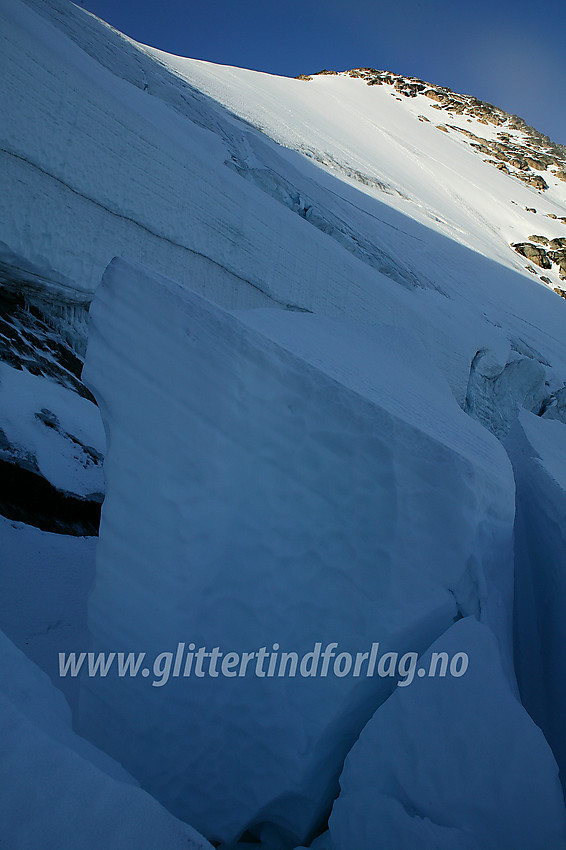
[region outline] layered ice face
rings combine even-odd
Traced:
[[[96,396],[107,431],[106,492],[97,557],[97,578],[88,609],[95,650],[144,652],[154,657],[185,642],[222,652],[293,651],[304,655],[318,641],[355,654],[380,641],[381,650],[421,652],[459,616],[474,614],[492,625],[504,655],[509,651],[514,485],[507,456],[495,438],[464,414],[417,342],[400,330],[272,309],[230,314],[180,286],[123,261],[112,262],[95,297],[84,378]],[[287,842],[305,840],[328,814],[344,757],[367,720],[395,686],[395,679],[359,676],[259,675],[253,665],[244,676],[171,676],[160,688],[148,677],[97,677],[83,680],[80,730],[120,760],[162,803],[212,838],[229,841],[265,822],[276,825]]]

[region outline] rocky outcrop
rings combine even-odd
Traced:
[[[541,192],[545,192],[549,187],[548,181],[539,172],[544,172],[552,179],[566,181],[566,147],[552,142],[549,137],[530,126],[519,116],[509,114],[495,106],[472,96],[457,94],[448,87],[431,84],[414,77],[407,77],[391,72],[364,67],[344,72],[350,77],[364,80],[368,86],[388,85],[397,93],[406,97],[414,97],[421,94],[433,102],[433,108],[445,111],[449,116],[464,115],[474,119],[480,124],[502,128],[497,134],[498,140],[486,139],[460,127],[447,125],[452,129],[466,136],[477,151],[491,158],[486,161],[502,171]],[[322,70],[319,74],[336,74],[335,71]],[[313,79],[309,76],[300,74],[298,79]]]
[[[534,235],[529,237],[529,241],[510,244],[517,253],[523,256],[531,262],[543,269],[550,270],[556,265],[558,274],[560,280],[566,280],[566,238],[562,237],[549,239],[543,236]],[[546,283],[551,284],[550,278],[540,278]],[[562,295],[562,290],[555,288],[555,292]],[[532,244],[535,242],[539,244]]]
[[[525,243],[512,243],[512,247],[516,250],[515,251],[528,259],[536,265],[544,269],[552,269],[552,264],[548,257],[546,252],[544,249],[527,242]]]

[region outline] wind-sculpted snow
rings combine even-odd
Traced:
[[[547,737],[559,764],[563,783],[566,788],[566,684],[564,673],[566,666],[566,426],[563,422],[536,417],[523,411],[507,439],[506,446],[513,464],[517,489],[516,548],[516,662],[518,679],[524,704]]]
[[[424,669],[430,661],[432,652],[467,652],[470,666],[461,678],[417,678],[410,687],[400,689],[375,713],[348,756],[340,781],[341,791],[330,820],[330,832],[335,850],[415,850],[514,850],[518,848],[563,850],[566,846],[566,816],[556,763],[545,739],[511,691],[502,671],[497,644],[489,630],[469,617],[453,625],[420,660]]]
[[[475,614],[493,625],[505,653],[510,636],[513,483],[507,458],[496,439],[462,412],[416,340],[394,328],[333,320],[287,311],[252,311],[232,316],[178,285],[122,261],[112,262],[90,308],[92,320],[84,377],[100,405],[109,439],[105,468],[107,487],[97,555],[97,581],[90,600],[89,623],[98,648],[159,653],[182,642],[240,652],[278,643],[282,651],[307,652],[316,641],[336,641],[345,652],[365,651],[375,640],[392,651],[423,650],[461,614]],[[364,723],[392,689],[392,680],[328,677],[247,677],[176,677],[157,688],[146,678],[84,680],[79,728],[126,766],[161,802],[213,839],[234,840],[245,829],[272,823],[289,845],[305,839],[329,811],[343,759]]]
[[[70,713],[63,697],[50,683],[47,677],[0,633],[0,729],[2,738],[0,768],[2,791],[0,802],[0,842],[7,848],[22,850],[101,850],[154,850],[159,847],[174,850],[210,850],[210,845],[190,827],[174,818],[144,791],[137,787],[133,779],[115,762],[72,732]]]
[[[33,266],[49,287],[60,281],[90,295],[112,256],[125,255],[185,284],[228,309],[279,305],[399,325],[417,334],[463,406],[472,362],[478,351],[488,349],[503,359],[511,338],[521,339],[551,365],[550,392],[561,386],[566,372],[566,347],[563,330],[566,307],[549,288],[532,280],[509,243],[528,236],[540,194],[483,164],[459,133],[447,136],[417,118],[423,110],[434,116],[433,102],[421,95],[398,104],[387,86],[370,86],[349,77],[318,77],[309,83],[173,57],[136,44],[85,13],[58,0],[29,4],[7,0],[2,7],[2,110],[3,114],[1,220],[7,249]],[[545,197],[544,218],[535,228],[553,238],[563,209],[563,190],[551,188]],[[188,263],[200,272],[189,281]]]

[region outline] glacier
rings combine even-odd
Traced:
[[[208,846],[174,814],[228,847],[288,850],[301,841],[324,850],[372,844],[378,811],[387,821],[388,846],[463,847],[563,845],[564,808],[559,798],[555,758],[564,781],[564,483],[566,351],[563,268],[566,213],[565,149],[496,108],[421,81],[367,69],[290,79],[170,55],[132,40],[66,0],[4,0],[0,6],[0,213],[0,626],[26,657],[6,644],[7,676],[29,683],[27,705],[4,703],[10,769],[18,779],[6,841],[74,846],[63,825],[83,807],[91,825],[123,847],[113,794],[137,812],[154,845],[187,841]],[[58,675],[58,651],[171,651],[184,640],[231,650],[309,650],[318,639],[357,652],[379,640],[383,650],[414,651],[424,660],[439,645],[470,651],[470,673],[456,681],[417,679],[405,689],[389,678],[173,679],[155,688],[149,678],[68,679]],[[61,690],[72,709],[75,732],[41,724],[41,714]],[[52,789],[22,773],[40,769],[34,747],[56,771]],[[432,784],[425,783],[406,752],[429,762]],[[516,770],[491,760],[502,739]],[[49,675],[57,690],[40,685],[28,658]],[[460,758],[430,751],[436,740],[448,741]],[[77,787],[56,817],[57,789]],[[146,839],[132,817],[126,824],[142,848]],[[437,727],[440,705],[450,728]],[[538,266],[542,244],[552,260]]]
[[[107,433],[106,490],[97,555],[97,580],[89,602],[89,624],[96,649],[109,651],[118,644],[156,654],[183,641],[240,652],[276,642],[287,650],[307,651],[315,639],[357,652],[374,639],[386,646],[424,649],[459,616],[475,613],[496,631],[511,676],[512,538],[515,494],[510,464],[500,443],[461,410],[417,341],[394,328],[363,325],[287,311],[259,310],[231,315],[178,285],[117,259],[108,268],[92,303],[90,334],[83,379],[97,398]],[[200,679],[169,681],[161,691],[139,677],[126,681],[111,676],[82,680],[79,730],[116,757],[162,802],[209,837],[229,842],[267,822],[278,826],[286,840],[305,841],[328,814],[343,758],[372,709],[387,696],[387,683],[336,678]]]
[[[509,688],[502,673],[497,646],[491,631],[471,617],[454,624],[430,649],[421,661],[427,661],[432,651],[466,650],[472,662],[462,679],[417,679],[410,688],[399,690],[376,712],[349,754],[340,781],[342,791],[330,818],[330,833],[335,850],[379,850],[393,847],[403,850],[411,850],[416,846],[470,850],[507,850],[523,846],[531,850],[566,847],[566,821],[557,765],[543,736]]]
[[[3,790],[0,806],[2,841],[9,847],[21,850],[36,850],[41,847],[51,850],[94,850],[102,845],[110,850],[148,850],[165,844],[173,850],[211,850],[211,845],[193,830],[173,817],[150,796],[114,761],[72,732],[70,712],[64,698],[41,671],[32,663],[0,632],[1,658],[0,728],[2,737],[0,774]]]
[[[566,524],[566,446],[563,423],[557,420],[537,417],[523,410],[506,440],[506,446],[513,465],[517,491],[515,594],[515,634],[517,674],[523,702],[550,742],[559,765],[563,783],[566,788],[566,687],[562,674],[566,660],[566,636],[565,632],[566,588],[565,532]]]

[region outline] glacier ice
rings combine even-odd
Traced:
[[[3,788],[0,803],[1,841],[8,847],[20,850],[74,850],[79,847],[83,850],[154,850],[157,846],[176,850],[211,850],[211,845],[190,827],[176,819],[139,787],[121,766],[74,733],[71,728],[70,713],[63,697],[49,682],[48,678],[0,633],[0,723],[1,739],[0,780]]]
[[[556,763],[542,734],[511,691],[502,671],[497,643],[489,628],[468,617],[454,624],[420,659],[422,669],[428,670],[432,651],[467,652],[470,666],[461,678],[416,678],[410,687],[399,689],[376,711],[348,756],[340,780],[341,790],[330,819],[330,832],[335,850],[414,850],[415,846],[430,850],[542,850],[566,848],[566,816]]]
[[[475,614],[496,633],[504,670],[496,693],[514,689],[510,644],[513,484],[509,465],[497,441],[458,411],[457,403],[506,442],[517,474],[517,667],[523,700],[564,768],[562,649],[563,486],[559,481],[560,430],[517,411],[522,407],[564,421],[565,303],[528,271],[510,245],[533,230],[555,238],[565,212],[564,183],[553,182],[544,196],[486,165],[461,137],[469,120],[456,114],[447,133],[436,132],[434,105],[423,96],[397,101],[391,91],[343,75],[303,82],[176,57],[133,42],[66,0],[4,0],[1,5],[0,283],[23,287],[49,309],[59,332],[82,355],[89,299],[107,263],[117,254],[151,267],[234,313],[232,317],[140,270],[116,263],[105,279],[90,366],[113,448],[107,468],[108,499],[90,615],[96,646],[113,650],[173,650],[181,639],[251,651],[276,639],[288,650],[310,648],[316,639],[340,640],[345,649],[365,650],[374,638],[395,649],[423,650],[461,615]],[[121,758],[168,807],[220,838],[235,838],[246,826],[266,840],[280,830],[284,846],[308,839],[327,817],[343,760],[359,731],[392,690],[383,681],[197,681],[193,679],[152,689],[151,680],[86,682],[80,722],[93,739]],[[9,521],[1,521],[2,618],[9,635],[53,677],[55,648],[83,649],[85,596],[91,575],[93,540],[66,539]],[[30,465],[51,484],[82,499],[101,490],[100,470],[83,449],[104,450],[97,412],[39,379],[0,366],[0,459]],[[472,129],[495,139],[497,128],[475,124]],[[77,681],[61,683],[73,703]]]
[[[73,709],[77,700],[79,683],[77,678],[59,678],[58,651],[88,651],[87,598],[95,576],[95,539],[46,532],[20,522],[14,522],[0,516],[0,619],[3,631],[9,639],[46,673],[64,694]]]
[[[517,491],[515,593],[515,635],[517,676],[524,705],[548,738],[560,767],[563,785],[566,789],[566,684],[564,673],[566,666],[566,425],[559,420],[542,418],[523,411],[508,436],[506,446],[513,465]]]
[[[278,643],[283,651],[306,652],[319,640],[353,652],[366,650],[375,639],[396,650],[423,650],[461,614],[475,613],[493,626],[509,663],[514,489],[510,466],[500,443],[459,408],[443,378],[429,365],[421,345],[400,330],[271,309],[230,314],[181,286],[122,260],[112,261],[94,298],[84,379],[98,400],[107,433],[106,493],[97,552],[97,578],[89,603],[89,622],[96,649],[159,652],[175,649],[180,641],[242,653]],[[384,680],[343,678],[177,678],[158,688],[142,677],[118,680],[110,676],[83,680],[78,723],[82,732],[121,761],[159,801],[211,838],[232,842],[246,829],[272,823],[289,842],[304,841],[327,814],[344,757],[364,723],[392,689]]]
[[[471,362],[481,348],[499,353],[511,335],[542,351],[563,382],[566,369],[562,304],[551,291],[530,281],[509,245],[511,235],[526,231],[534,189],[513,184],[514,207],[510,205],[509,179],[483,164],[459,138],[443,138],[391,98],[348,77],[334,78],[331,110],[323,77],[306,86],[299,81],[167,56],[126,39],[80,9],[55,0],[5,0],[1,9],[3,33],[1,111],[7,117],[2,128],[0,215],[8,251],[32,264],[47,288],[61,281],[90,296],[112,256],[126,256],[186,284],[227,309],[291,304],[306,310],[399,325],[415,332],[463,405]],[[385,184],[403,186],[402,194],[362,185],[334,167],[338,161]],[[199,276],[188,279],[189,264],[199,266]],[[234,170],[259,177],[253,185]],[[397,281],[420,286],[411,292]],[[451,183],[456,172],[460,181],[456,192]],[[332,236],[309,223],[308,215]],[[561,213],[556,198],[548,207]]]
[[[523,408],[538,413],[542,408],[548,393],[546,386],[546,372],[542,363],[533,357],[525,357],[514,352],[504,367],[491,352],[483,350],[478,352],[471,364],[470,375],[466,397],[465,410],[499,438],[504,439],[514,422],[519,410]]]

